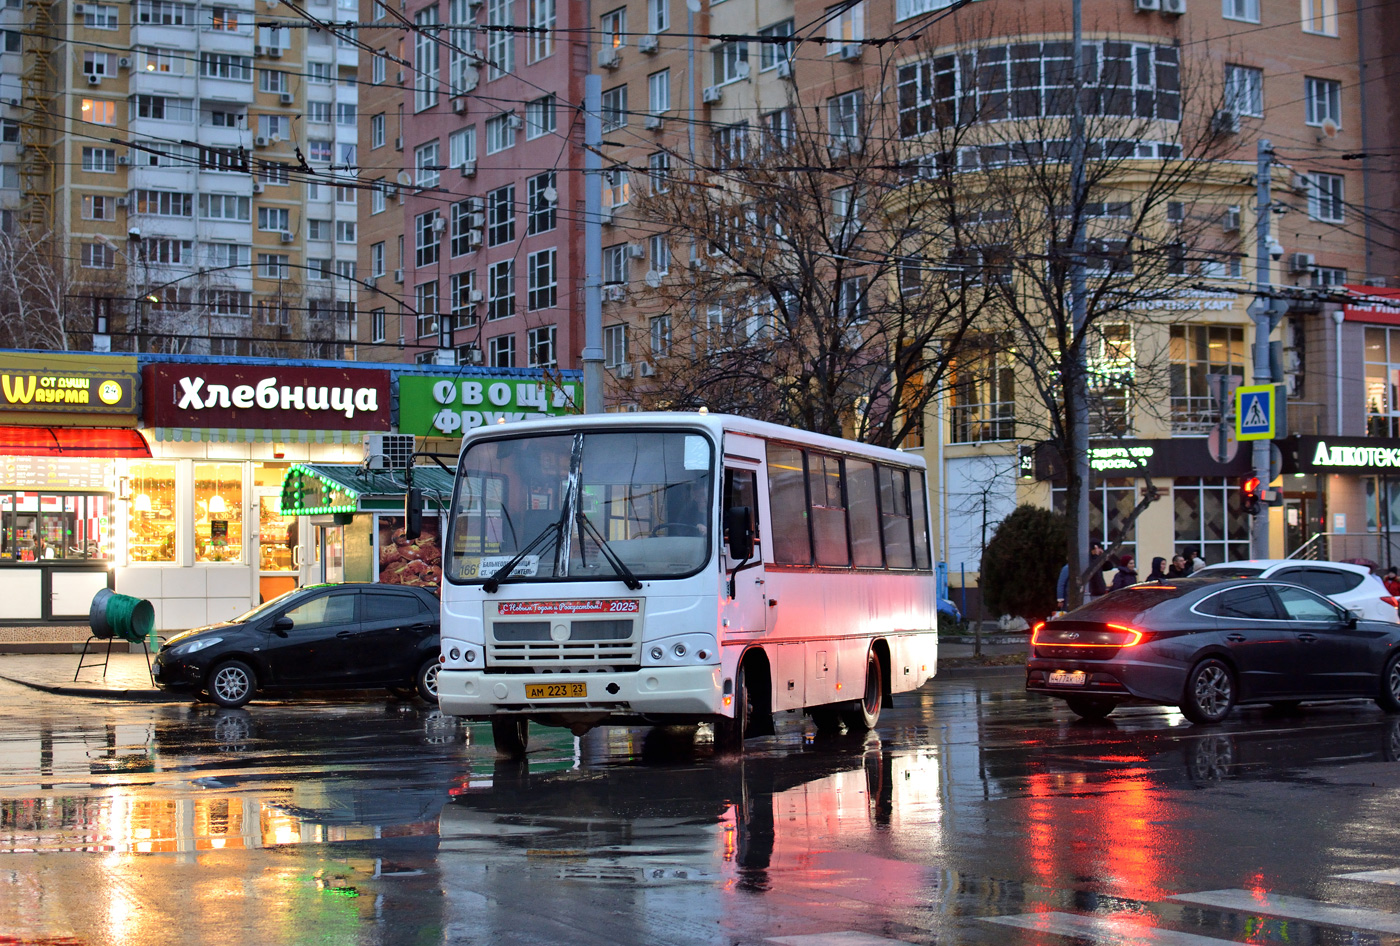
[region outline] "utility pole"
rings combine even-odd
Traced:
[[[1270,337],[1277,321],[1287,309],[1287,301],[1273,298],[1271,286],[1271,257],[1281,251],[1271,237],[1272,200],[1271,195],[1271,170],[1274,153],[1269,140],[1258,140],[1256,181],[1256,297],[1248,310],[1255,327],[1253,351],[1254,382],[1257,386],[1274,382],[1270,361]],[[1269,558],[1269,508],[1266,503],[1253,518],[1250,538],[1250,556],[1256,559]],[[1254,474],[1266,490],[1270,490],[1272,441],[1262,439],[1254,441],[1252,460]]]
[[[601,77],[595,74],[585,76],[584,155],[585,217],[584,224],[585,300],[585,338],[581,357],[584,385],[584,413],[603,413],[603,362],[601,314],[602,262],[602,200],[603,180],[601,101]]]
[[[1084,329],[1087,318],[1086,280],[1084,263],[1085,245],[1084,223],[1081,214],[1084,199],[1086,151],[1082,93],[1085,84],[1083,44],[1082,0],[1072,0],[1073,28],[1072,61],[1074,90],[1071,123],[1071,212],[1075,223],[1069,272],[1071,300],[1072,348],[1074,360],[1067,389],[1067,411],[1071,425],[1068,463],[1073,465],[1075,471],[1077,516],[1073,525],[1076,537],[1076,561],[1072,570],[1073,586],[1082,589],[1082,578],[1089,566],[1090,478],[1088,428],[1089,424]]]

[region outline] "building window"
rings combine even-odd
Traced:
[[[860,150],[862,131],[863,95],[861,91],[856,90],[828,99],[828,124],[833,148],[845,153],[853,153]]]
[[[82,147],[82,169],[88,171],[106,173],[114,173],[116,169],[116,156],[115,149],[109,148],[98,148]]]
[[[474,269],[452,274],[450,278],[450,305],[454,328],[465,328],[475,326],[478,322],[475,309],[476,275]]]
[[[615,169],[604,174],[604,183],[603,196],[604,206],[614,208],[628,204],[630,200],[630,175],[628,171]]]
[[[240,562],[243,558],[243,489],[243,463],[198,463],[194,465],[194,490],[195,520],[194,527],[195,561],[199,563],[228,562]]]
[[[517,117],[511,113],[503,113],[486,121],[486,151],[488,155],[496,153],[511,148],[515,143],[515,137]]]
[[[307,121],[312,123],[327,124],[331,123],[332,117],[331,107],[333,103],[320,101],[308,101],[306,105]]]
[[[627,281],[627,243],[603,247],[602,258],[603,281],[605,285],[624,285]]]
[[[744,42],[727,42],[712,48],[713,80],[715,85],[722,85],[748,78],[749,73],[748,60],[748,44]]]
[[[371,214],[376,214],[383,213],[386,208],[386,186],[382,178],[371,182],[370,190],[371,202]],[[308,189],[312,186],[309,182]]]
[[[1302,12],[1301,27],[1304,32],[1315,33],[1333,37],[1338,36],[1336,0],[1302,0]]]
[[[260,278],[279,280],[290,278],[289,257],[283,254],[274,254],[258,253],[258,266]]]
[[[324,85],[330,85],[333,79],[332,64],[327,62],[314,62],[307,62],[307,80],[309,84]]]
[[[180,26],[193,25],[193,5],[181,2],[165,2],[165,0],[141,0],[137,5],[136,22],[142,24]]]
[[[648,109],[650,113],[657,115],[667,112],[671,108],[670,77],[669,68],[648,75]]]
[[[332,271],[332,261],[328,258],[307,258],[306,265],[307,279],[311,281],[329,281]]]
[[[382,84],[386,81],[387,73],[387,63],[386,54],[387,50],[380,50],[371,57],[372,75],[372,84]]]
[[[1175,527],[1175,548],[1195,548],[1207,564],[1249,559],[1249,524],[1252,518],[1244,513],[1240,505],[1240,492],[1237,480],[1220,477],[1177,477],[1172,484]],[[1131,490],[1126,502],[1132,510]]]
[[[502,319],[514,315],[515,304],[514,267],[514,260],[504,260],[490,265],[488,272],[488,320]]]
[[[651,33],[658,33],[668,30],[670,25],[669,8],[669,0],[648,0],[647,6],[648,10],[647,27]]]
[[[531,140],[556,131],[556,100],[554,95],[550,94],[533,100],[526,103],[525,114],[525,127],[527,140]]]
[[[204,219],[216,219],[248,222],[251,218],[251,201],[249,197],[226,194],[209,193],[200,195],[199,200],[200,217]]]
[[[83,22],[84,26],[91,29],[114,30],[119,28],[118,10],[117,6],[97,5],[84,5]]]
[[[669,315],[652,317],[649,321],[649,337],[651,354],[656,358],[667,357],[671,352],[671,319]]]
[[[1222,0],[1222,16],[1227,19],[1239,20],[1258,24],[1260,18],[1259,9],[1259,0]]]
[[[1307,175],[1308,181],[1308,213],[1312,219],[1326,222],[1339,223],[1344,221],[1344,180],[1343,175],[1314,172]]]
[[[376,148],[383,147],[386,143],[386,117],[384,113],[380,113],[371,117],[371,147]]]
[[[475,126],[471,125],[464,129],[451,133],[448,138],[449,146],[449,167],[460,168],[467,164],[475,164],[477,159],[475,131]]]
[[[1135,525],[1123,528],[1123,524],[1134,507],[1137,496],[1134,479],[1116,478],[1100,480],[1095,478],[1090,486],[1089,508],[1090,533],[1092,541],[1116,543],[1121,542],[1120,553],[1137,556]],[[1065,489],[1052,487],[1052,503],[1055,511],[1063,514],[1065,510]],[[1239,514],[1232,520],[1243,520],[1243,515]]]
[[[115,124],[115,117],[116,103],[112,101],[88,99],[81,99],[81,109],[84,121],[98,124],[111,125]]]
[[[603,46],[619,49],[626,45],[626,8],[619,8],[602,15],[600,19],[600,40]]]
[[[450,251],[452,257],[459,257],[477,248],[481,241],[481,215],[471,208],[480,206],[479,198],[470,198],[453,203],[451,211],[452,222]]]
[[[556,226],[556,210],[558,197],[555,186],[555,173],[552,171],[527,178],[527,235],[536,235],[554,230]]]
[[[1305,77],[1305,121],[1307,125],[1320,126],[1326,121],[1330,120],[1340,127],[1341,123],[1341,110],[1340,103],[1341,81],[1310,77]]]
[[[551,55],[554,48],[554,31],[557,21],[556,0],[530,0],[530,24],[534,31],[529,37],[528,50],[528,57],[531,62],[537,62]]]
[[[623,324],[604,326],[603,333],[604,367],[614,369],[627,362],[627,326]]]
[[[557,249],[550,248],[529,254],[527,259],[528,311],[535,311],[552,308],[557,304]]]
[[[383,308],[378,308],[370,311],[371,323],[370,327],[371,341],[376,342],[384,342],[386,339],[386,310]]]
[[[487,245],[493,247],[513,241],[515,237],[515,206],[514,202],[515,186],[511,184],[490,191],[487,196],[488,216]]]
[[[99,77],[115,75],[115,57],[109,53],[86,51],[83,55],[83,71],[85,75]],[[5,30],[0,32],[4,39],[4,52],[21,52],[21,34],[16,31]]]
[[[289,182],[289,165],[279,162],[265,162],[258,169],[256,179],[266,185],[286,186]]]
[[[653,234],[648,239],[650,268],[654,271],[663,275],[669,272],[670,253],[665,234]]]
[[[727,168],[744,163],[747,155],[749,136],[749,122],[743,121],[727,125],[721,125],[714,128],[712,132],[714,164],[719,168]]]
[[[1170,330],[1169,357],[1172,433],[1187,434],[1205,434],[1220,422],[1219,407],[1210,389],[1209,375],[1225,375],[1243,381],[1245,377],[1246,355],[1243,328],[1223,325],[1191,324],[1174,326]],[[1233,411],[1232,394],[1227,399],[1227,418]]]
[[[357,121],[357,107],[355,103],[336,103],[336,123],[341,126],[352,127],[356,125]]]
[[[439,39],[436,28],[438,21],[438,6],[433,4],[415,14],[415,70],[413,74],[415,97],[415,110],[420,112],[437,104],[439,81]]]
[[[81,248],[81,267],[92,269],[110,269],[114,268],[115,253],[112,246],[102,243],[84,243]]]
[[[670,165],[669,152],[654,152],[648,156],[648,177],[653,193],[666,193],[669,189]]]
[[[1257,117],[1263,117],[1263,69],[1237,65],[1226,65],[1224,103],[1226,108],[1236,114]]]
[[[792,36],[794,24],[793,19],[788,19],[759,30],[759,36],[771,41],[760,44],[759,52],[760,70],[765,71],[776,67],[781,62],[788,62],[792,60],[795,51],[794,42],[784,39]]]
[[[515,368],[515,339],[513,335],[508,334],[494,337],[488,340],[488,366],[498,368]]]
[[[421,339],[438,335],[438,286],[436,281],[425,283],[415,286],[415,298],[416,316],[415,325],[417,337]]]
[[[488,79],[493,80],[514,71],[514,31],[494,28],[487,31],[487,42],[486,57],[490,64]],[[487,23],[489,27],[504,27],[513,26],[513,0],[487,0]]]
[[[127,472],[132,499],[128,507],[128,557],[134,563],[171,563],[175,562],[176,524],[175,462],[129,462]]]
[[[336,226],[336,242],[344,244],[354,244],[356,241],[356,231],[357,229],[355,221],[337,221]]]
[[[439,258],[439,242],[437,222],[440,218],[436,210],[417,215],[415,219],[415,265],[420,268],[436,264]]]
[[[286,208],[259,207],[258,212],[258,230],[263,231],[290,231],[290,211]]]
[[[202,52],[200,60],[200,75],[204,77],[244,81],[251,81],[253,77],[252,61],[249,57],[220,53]]]
[[[1320,288],[1337,288],[1344,287],[1347,281],[1347,270],[1344,268],[1319,266],[1312,269],[1311,278],[1311,285]]]
[[[850,5],[839,5],[827,9],[827,42],[826,55],[838,54],[843,46],[864,40],[864,0]]]
[[[435,139],[415,149],[416,185],[422,188],[433,188],[438,186],[440,177],[439,154],[438,140]]]
[[[1397,381],[1400,377],[1400,328],[1368,327],[1364,331],[1364,347],[1363,352],[1367,425],[1366,436],[1392,438],[1400,436],[1400,403],[1397,399]]]
[[[1010,440],[1015,438],[1015,406],[1014,369],[1011,359],[997,338],[976,338],[964,342],[953,362],[950,416],[950,442],[961,443]]]
[[[895,7],[895,15],[896,21],[900,21],[927,13],[948,8],[955,0],[896,0]]]
[[[527,333],[528,359],[528,368],[553,368],[557,366],[556,340],[557,336],[557,328],[553,326],[545,326],[532,329]]]
[[[317,241],[330,241],[332,238],[332,220],[312,218],[307,220],[307,230],[308,240]]]
[[[628,122],[628,88],[625,84],[603,91],[601,99],[601,107],[602,127],[604,132],[624,127]]]
[[[374,243],[371,247],[370,274],[371,277],[380,277],[385,275],[386,271],[386,250],[384,241]]]

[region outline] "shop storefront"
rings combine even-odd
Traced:
[[[423,491],[425,511],[421,535],[411,541],[404,536],[405,473],[401,470],[367,470],[361,465],[293,464],[283,481],[280,506],[285,513],[299,517],[300,529],[312,535],[313,552],[305,578],[309,582],[368,581],[424,587],[436,591],[441,581],[442,547],[453,482],[451,474],[435,466],[417,466],[414,471],[414,485]]]
[[[0,623],[11,625],[71,624],[86,620],[92,596],[100,589],[111,587],[121,547],[118,506],[126,485],[120,471],[125,459],[149,456],[147,443],[135,429],[138,380],[136,359],[116,356],[5,352],[0,353]]]
[[[173,356],[142,356],[143,431],[150,444],[150,457],[125,463],[118,471],[129,483],[125,547],[118,549],[117,590],[153,601],[159,630],[173,630],[223,620],[299,585],[321,549],[299,527],[297,517],[281,512],[282,482],[294,463],[360,463],[366,434],[391,430],[390,371],[325,363],[296,363],[244,358],[217,364]]]
[[[1363,559],[1382,566],[1400,563],[1400,439],[1385,437],[1294,436],[1280,442],[1288,530],[1300,529],[1300,545],[1311,542],[1307,557],[1329,558],[1333,560]],[[1305,490],[1327,500],[1296,511],[1289,503]]]

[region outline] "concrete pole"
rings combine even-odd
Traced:
[[[591,73],[585,78],[584,155],[585,216],[584,229],[585,294],[584,299],[584,345],[581,355],[584,386],[584,413],[603,413],[603,360],[601,314],[602,262],[602,200],[603,180],[601,102],[601,77]]]

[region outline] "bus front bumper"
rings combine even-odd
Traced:
[[[454,716],[481,718],[497,715],[596,715],[600,713],[623,716],[652,715],[707,717],[718,714],[732,715],[732,708],[722,708],[721,668],[715,664],[690,667],[662,667],[623,672],[524,674],[490,674],[479,671],[442,669],[438,678],[438,700],[441,711]],[[579,696],[575,684],[586,686],[586,695]],[[527,694],[527,688],[544,688]]]

